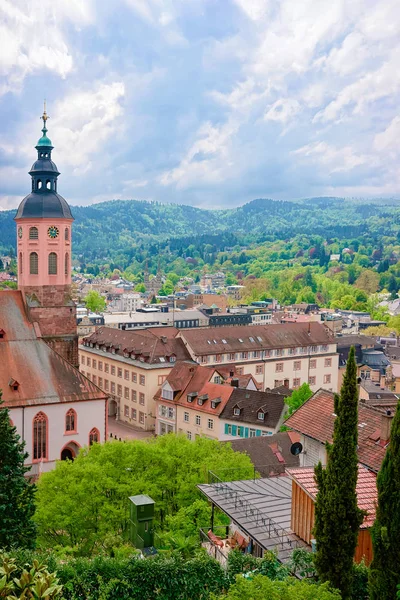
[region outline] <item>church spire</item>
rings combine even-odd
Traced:
[[[39,148],[47,147],[53,149],[52,143],[51,141],[47,136],[47,132],[48,130],[46,125],[49,118],[46,111],[46,100],[44,100],[44,109],[43,114],[40,118],[43,120],[42,137],[40,138],[36,147],[39,152]]]

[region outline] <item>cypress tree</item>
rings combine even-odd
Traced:
[[[35,509],[34,498],[36,487],[25,476],[31,467],[25,467],[24,462],[28,455],[25,451],[25,443],[21,441],[16,429],[10,422],[9,410],[1,406],[2,402],[0,390],[0,548],[10,549],[15,547],[30,548],[34,547],[35,541],[35,525],[32,519]]]
[[[315,478],[318,488],[315,509],[315,520],[314,533],[317,544],[315,563],[319,577],[323,582],[328,581],[341,592],[344,600],[350,597],[353,577],[353,563],[359,528],[363,521],[364,513],[358,508],[356,492],[358,469],[357,444],[358,434],[358,403],[357,372],[353,346],[350,351],[340,396],[335,397],[335,406],[336,416],[334,425],[333,444],[327,444],[327,465],[324,469],[320,462],[315,468]]]
[[[373,544],[373,560],[370,567],[370,600],[391,600],[396,598],[396,587],[400,582],[400,401],[399,403],[392,424],[390,436],[390,443],[377,478],[378,500],[376,519],[371,531]]]

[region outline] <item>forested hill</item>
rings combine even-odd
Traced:
[[[351,201],[340,198],[313,198],[296,202],[257,199],[237,208],[221,210],[207,210],[189,206],[132,200],[126,201],[117,200],[84,207],[71,207],[75,218],[74,229],[74,254],[86,260],[100,260],[128,254],[132,257],[140,249],[151,249],[153,254],[157,252],[159,243],[163,245],[168,238],[171,250],[175,246],[189,245],[197,240],[215,245],[217,252],[238,244],[245,245],[250,243],[276,239],[285,239],[300,234],[341,238],[358,237],[364,234],[381,235],[397,234],[400,222],[400,205],[376,204]],[[15,248],[15,224],[13,220],[16,211],[0,211],[0,251],[8,252],[11,246]]]

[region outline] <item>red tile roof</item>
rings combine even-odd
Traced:
[[[191,349],[195,355],[205,355],[241,351],[251,351],[265,349],[273,349],[291,347],[307,347],[312,345],[336,343],[324,326],[316,322],[308,323],[283,324],[275,325],[249,325],[226,327],[215,327],[208,329],[181,330],[180,335]]]
[[[335,416],[334,411],[334,394],[326,390],[320,389],[286,420],[285,425],[302,434],[323,443],[332,442]],[[375,472],[379,471],[386,449],[371,437],[376,431],[381,429],[382,413],[371,407],[359,406],[358,453],[359,461]]]
[[[360,464],[359,464],[356,490],[358,502],[358,507],[363,510],[368,511],[361,528],[368,528],[372,526],[375,520],[376,512],[376,506],[378,498],[376,483],[376,475],[372,473]],[[305,467],[301,468],[287,468],[286,471],[289,476],[315,501],[318,490],[315,480],[313,467]]]
[[[28,320],[20,291],[1,291],[0,296],[0,328],[5,330],[5,336],[0,341],[0,387],[3,393],[3,399],[5,406],[10,407],[68,402],[106,398],[105,394],[95,385],[85,377],[67,361],[49,347],[43,340],[36,337],[34,325]],[[12,379],[19,383],[18,389],[14,390],[9,384]]]

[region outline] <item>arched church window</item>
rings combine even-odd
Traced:
[[[99,443],[100,439],[100,437],[99,430],[96,428],[94,428],[90,431],[89,436],[89,446],[90,446],[94,443]]]
[[[48,180],[46,182],[46,189],[50,190],[51,188],[51,182],[52,181]]]
[[[69,229],[67,228],[65,228],[65,240],[68,241],[69,239]]]
[[[32,252],[31,254],[30,252],[30,274],[38,274],[38,255],[36,252]]]
[[[48,445],[47,441],[48,425],[48,421],[47,417],[42,411],[36,414],[33,420],[33,460],[48,459]]]
[[[39,180],[37,182],[37,189],[41,189],[42,187],[42,182],[43,181]]]
[[[23,256],[21,251],[19,254],[19,273],[22,274],[23,270],[23,265],[22,258]]]
[[[77,428],[77,414],[75,410],[71,408],[67,411],[66,415],[65,430],[67,432],[76,432]]]
[[[53,252],[51,252],[48,257],[48,274],[52,275],[56,275],[57,273],[57,254]]]
[[[29,230],[29,239],[38,239],[38,228],[36,227],[31,227]]]
[[[69,255],[67,252],[65,255],[65,275],[67,276],[69,272]]]

